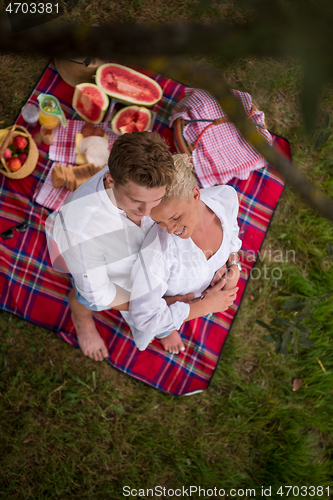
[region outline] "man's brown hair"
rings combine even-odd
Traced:
[[[120,185],[124,186],[129,181],[148,188],[153,188],[171,185],[173,180],[174,166],[173,158],[166,144],[159,134],[155,132],[134,132],[124,134],[117,139],[112,147],[109,158],[108,163],[110,174],[116,186]]]

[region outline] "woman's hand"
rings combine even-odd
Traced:
[[[210,288],[201,294],[201,300],[195,299],[189,303],[190,307],[189,316],[184,320],[189,321],[196,318],[205,316],[210,313],[218,313],[227,310],[233,303],[236,298],[238,287],[235,287],[229,290],[224,290],[225,282],[224,278],[217,283],[212,287],[208,287]]]
[[[212,287],[208,290],[204,292],[203,291],[204,295],[202,299],[203,304],[208,313],[214,313],[223,312],[229,308],[233,303],[237,295],[238,287],[234,287],[228,290],[224,290],[225,283],[225,279],[222,279]]]
[[[226,264],[223,265],[223,266],[218,269],[215,273],[213,278],[210,284],[211,288],[212,287],[220,281],[225,274],[226,270]],[[208,288],[205,290],[209,290]]]

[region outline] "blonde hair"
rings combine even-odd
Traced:
[[[177,154],[173,156],[174,164],[174,174],[173,181],[172,185],[168,187],[164,196],[161,201],[161,203],[167,203],[176,198],[182,200],[191,198],[193,189],[197,184],[196,180],[193,174],[193,166],[188,155],[184,154]]]

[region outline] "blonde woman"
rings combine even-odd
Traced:
[[[237,223],[238,205],[237,192],[230,186],[218,186],[199,190],[192,172],[192,165],[187,155],[174,155],[176,173],[174,183],[166,192],[160,204],[151,210],[151,217],[155,222],[146,237],[132,271],[132,289],[129,310],[130,317],[128,321],[131,327],[135,343],[140,350],[144,350],[155,337],[159,338],[165,350],[176,355],[185,348],[178,330],[185,321],[226,310],[236,298],[240,267],[238,252],[242,244],[238,236],[239,228]],[[188,294],[194,292],[196,300],[188,303],[169,300],[162,297]],[[222,279],[226,266],[228,271]]]

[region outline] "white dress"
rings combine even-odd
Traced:
[[[162,229],[156,224],[152,227],[144,241],[132,271],[132,289],[129,310],[130,318],[126,318],[132,330],[135,343],[140,350],[144,350],[156,335],[167,331],[178,330],[189,315],[190,308],[189,304],[178,302],[168,307],[162,296],[171,296],[193,292],[197,298],[208,287],[217,269],[224,265],[232,252],[237,252],[241,246],[241,241],[238,237],[239,229],[237,222],[238,208],[238,199],[236,191],[230,186],[223,185],[200,190],[201,200],[219,217],[223,230],[223,238],[220,248],[208,261],[202,251],[194,243],[191,238],[182,239]]]

